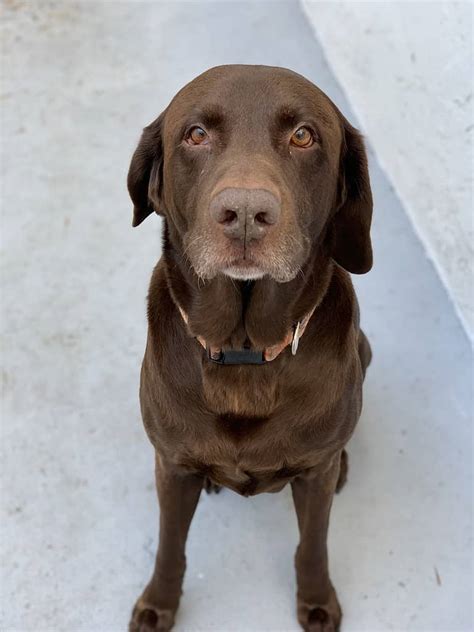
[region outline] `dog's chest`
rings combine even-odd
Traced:
[[[304,467],[271,467],[267,468],[255,465],[253,467],[244,461],[209,463],[195,459],[191,465],[186,459],[181,464],[185,469],[193,471],[208,478],[215,484],[229,488],[242,495],[249,496],[264,492],[278,492],[291,480],[304,471]]]
[[[248,470],[238,464],[234,466],[215,466],[210,468],[210,473],[208,477],[212,482],[229,488],[244,496],[249,496],[264,492],[278,492],[291,480],[296,476],[295,472],[287,468],[271,469],[267,471],[257,470]]]
[[[280,385],[280,376],[277,371],[271,371],[268,366],[255,367],[251,366],[231,367],[221,367],[208,362],[203,366],[202,381],[202,392],[207,405],[214,413],[221,414],[239,415],[243,417],[256,415],[262,417],[270,415],[277,406],[281,390]]]
[[[279,430],[272,428],[271,420],[244,419],[234,420],[229,416],[221,416],[216,422],[216,427],[198,441],[194,440],[177,451],[174,458],[176,465],[190,473],[194,473],[209,479],[214,483],[231,489],[244,496],[248,496],[264,492],[277,492],[297,476],[304,475],[317,466],[323,451],[305,446],[297,435],[293,432],[293,443],[287,433],[277,436]]]

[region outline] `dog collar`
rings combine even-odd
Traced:
[[[309,321],[315,310],[315,306],[311,311],[306,314],[302,319],[296,322],[281,343],[259,350],[255,350],[245,347],[241,349],[224,349],[210,345],[200,336],[195,336],[195,338],[200,344],[206,352],[208,357],[212,362],[223,365],[235,365],[250,364],[255,365],[264,364],[276,359],[287,346],[291,345],[291,351],[292,355],[296,355],[300,339],[304,333]],[[188,316],[181,306],[177,305],[186,327],[188,327]]]

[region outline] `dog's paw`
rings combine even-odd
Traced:
[[[339,493],[347,482],[348,468],[349,470],[348,456],[347,451],[344,449],[341,454],[340,464],[340,468],[338,480],[336,486],[336,493]]]
[[[216,493],[217,494],[221,491],[222,487],[219,485],[214,483],[207,477],[205,477],[203,485],[203,487],[208,494]]]
[[[173,628],[175,613],[171,610],[158,608],[149,603],[139,599],[133,610],[131,619],[129,625],[129,632],[168,632]]]
[[[298,613],[298,621],[305,632],[339,632],[342,615],[342,612],[335,592],[333,588],[330,599],[326,604],[311,605],[299,600],[297,609]]]

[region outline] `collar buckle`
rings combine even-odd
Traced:
[[[210,349],[207,347],[207,355],[210,361],[222,365],[240,365],[244,364],[251,365],[258,365],[265,364],[266,362],[263,351],[258,351],[249,349],[225,350],[221,350],[218,358],[212,357]]]

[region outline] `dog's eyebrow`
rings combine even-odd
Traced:
[[[201,107],[194,108],[190,114],[190,118],[197,120],[207,126],[212,127],[218,127],[222,125],[224,120],[224,112],[221,106],[215,104],[211,105],[208,105]]]
[[[273,131],[278,134],[282,129],[286,132],[293,130],[298,126],[304,124],[309,124],[316,132],[319,138],[321,135],[319,121],[314,116],[314,112],[311,112],[303,108],[296,108],[293,106],[282,106],[277,111],[274,120],[273,126]]]
[[[291,128],[303,122],[311,123],[318,128],[321,123],[325,126],[332,126],[331,120],[324,111],[323,108],[318,108],[317,111],[306,108],[299,108],[292,105],[284,105],[279,108],[276,113],[275,118],[278,124],[286,128]]]
[[[275,119],[282,125],[286,127],[292,127],[299,123],[303,117],[301,112],[296,111],[294,107],[288,106],[282,106],[277,110]]]
[[[281,106],[276,113],[275,120],[279,126],[286,128],[292,128],[304,122],[311,122],[315,127],[317,123],[314,116],[314,113],[304,108],[296,108],[293,106]]]

